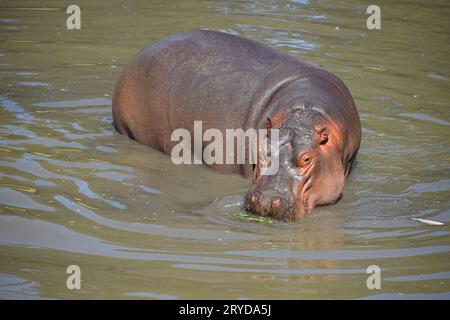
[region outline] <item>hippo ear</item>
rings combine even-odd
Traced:
[[[326,144],[328,142],[329,132],[327,127],[325,126],[319,126],[321,127],[316,127],[316,138],[315,140],[317,144],[322,145]]]
[[[272,129],[279,126],[284,120],[286,116],[286,113],[278,113],[280,114],[276,114],[271,117],[267,117],[266,119],[266,123],[267,135],[269,138],[271,134],[271,129]]]

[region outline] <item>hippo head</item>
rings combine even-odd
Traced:
[[[279,168],[276,173],[269,175],[261,174],[270,164],[266,155],[268,150],[272,147],[268,141],[273,139],[263,139],[258,150],[258,161],[254,171],[254,184],[245,197],[245,208],[252,213],[284,220],[297,220],[309,213],[315,206],[333,203],[339,199],[343,191],[345,175],[342,156],[342,145],[343,139],[337,124],[326,117],[320,112],[312,108],[294,110],[286,114],[267,119],[269,132],[271,128],[278,129],[279,138],[275,147],[276,153],[272,156],[278,156]]]

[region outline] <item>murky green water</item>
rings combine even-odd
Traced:
[[[450,6],[447,1],[377,2],[382,12],[382,30],[367,31],[365,11],[370,2],[278,1],[136,1],[92,2],[77,1],[82,11],[82,30],[67,31],[65,25],[67,14],[60,1],[2,1],[0,5],[0,298],[232,298],[302,299],[307,298],[450,298]],[[363,127],[363,140],[357,164],[346,185],[343,198],[338,204],[317,209],[311,216],[298,223],[262,224],[244,221],[233,214],[242,210],[243,197],[251,182],[238,176],[223,176],[201,166],[173,166],[169,157],[126,139],[111,130],[111,99],[114,84],[120,70],[135,53],[150,42],[174,33],[197,28],[219,29],[258,40],[335,73],[347,83],[359,109]],[[72,263],[81,267],[82,289],[71,291],[66,288],[66,268]],[[370,264],[381,267],[382,289],[368,290],[366,269]],[[445,222],[444,226],[432,226],[413,221],[413,216]]]

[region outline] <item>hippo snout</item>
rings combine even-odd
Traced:
[[[290,220],[292,215],[292,201],[281,195],[270,192],[263,192],[252,190],[250,190],[247,194],[245,198],[245,209],[252,213],[257,214],[262,216],[266,216],[284,220]]]

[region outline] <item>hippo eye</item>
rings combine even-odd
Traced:
[[[303,167],[309,164],[310,164],[311,160],[312,160],[311,156],[307,153],[303,154],[299,159],[298,164],[300,167]]]

